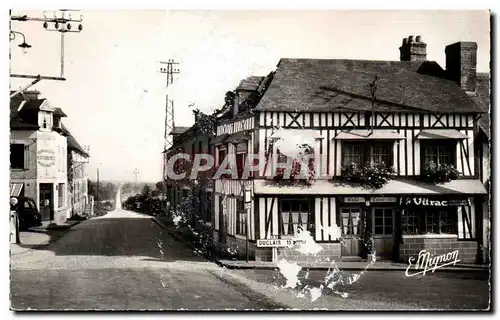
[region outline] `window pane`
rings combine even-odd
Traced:
[[[308,209],[309,209],[309,202],[306,200],[296,199],[298,200],[280,200],[281,210],[282,223],[281,230],[282,234],[287,235],[293,235],[300,228],[305,231],[310,229],[311,225],[309,218],[310,213]]]
[[[342,165],[349,165],[353,163],[360,165],[362,164],[363,149],[363,145],[358,143],[347,143],[347,142],[342,144]]]
[[[393,232],[393,230],[392,226],[386,226],[385,229],[385,234],[388,235],[392,234]]]
[[[390,158],[390,145],[388,144],[377,144],[372,146],[371,147],[371,158],[370,160],[375,163],[380,163],[382,162],[388,165],[392,164],[391,163]]]
[[[382,233],[383,235],[383,227],[381,226],[375,226],[375,234],[381,235]]]

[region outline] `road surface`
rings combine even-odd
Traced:
[[[80,310],[157,310],[188,309],[192,310],[209,309],[213,310],[232,309],[270,309],[278,306],[256,296],[244,289],[223,280],[212,272],[216,265],[196,256],[188,249],[168,236],[157,224],[153,223],[150,216],[118,209],[101,217],[85,221],[75,226],[64,235],[43,249],[33,249],[11,256],[11,309],[22,310],[30,309],[47,310],[61,310],[65,309]]]

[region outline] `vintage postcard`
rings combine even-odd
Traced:
[[[160,310],[167,311],[318,310],[345,311],[386,310],[491,310],[491,228],[490,11],[235,10],[231,11],[175,10],[94,11],[62,9],[10,12],[10,302],[13,311],[52,310]]]

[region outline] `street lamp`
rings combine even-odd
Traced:
[[[21,35],[23,38],[23,42],[17,46],[21,47],[19,48],[22,48],[23,52],[24,53],[26,54],[28,49],[32,47],[32,46],[27,43],[26,44],[25,36],[23,33],[16,31],[12,31],[11,29],[10,34],[10,41],[14,40],[16,38],[16,34]]]

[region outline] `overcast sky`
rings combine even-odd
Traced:
[[[192,125],[193,117],[188,105],[192,103],[203,110],[210,110],[223,104],[225,92],[234,88],[241,78],[251,75],[266,75],[274,69],[280,57],[399,60],[399,47],[404,37],[420,34],[427,45],[427,58],[445,67],[444,46],[459,41],[474,41],[478,43],[478,72],[489,72],[490,43],[489,13],[485,11],[290,11],[96,11],[84,13],[83,32],[67,34],[65,42],[65,82],[43,81],[35,86],[53,106],[61,107],[68,116],[64,121],[81,145],[90,145],[91,161],[90,178],[95,178],[96,167],[100,169],[100,179],[133,180],[133,168],[138,168],[140,181],[161,181],[165,107],[165,76],[159,72],[159,61],[172,58],[182,63],[178,66],[181,71],[170,90],[175,102],[176,125]],[[40,22],[13,22],[12,29],[23,32],[32,48],[25,55],[17,46],[19,38],[11,42],[12,47],[11,72],[60,76],[60,33],[44,30]],[[28,80],[12,80],[11,89],[27,84]],[[30,15],[43,16],[43,12],[24,12]]]

